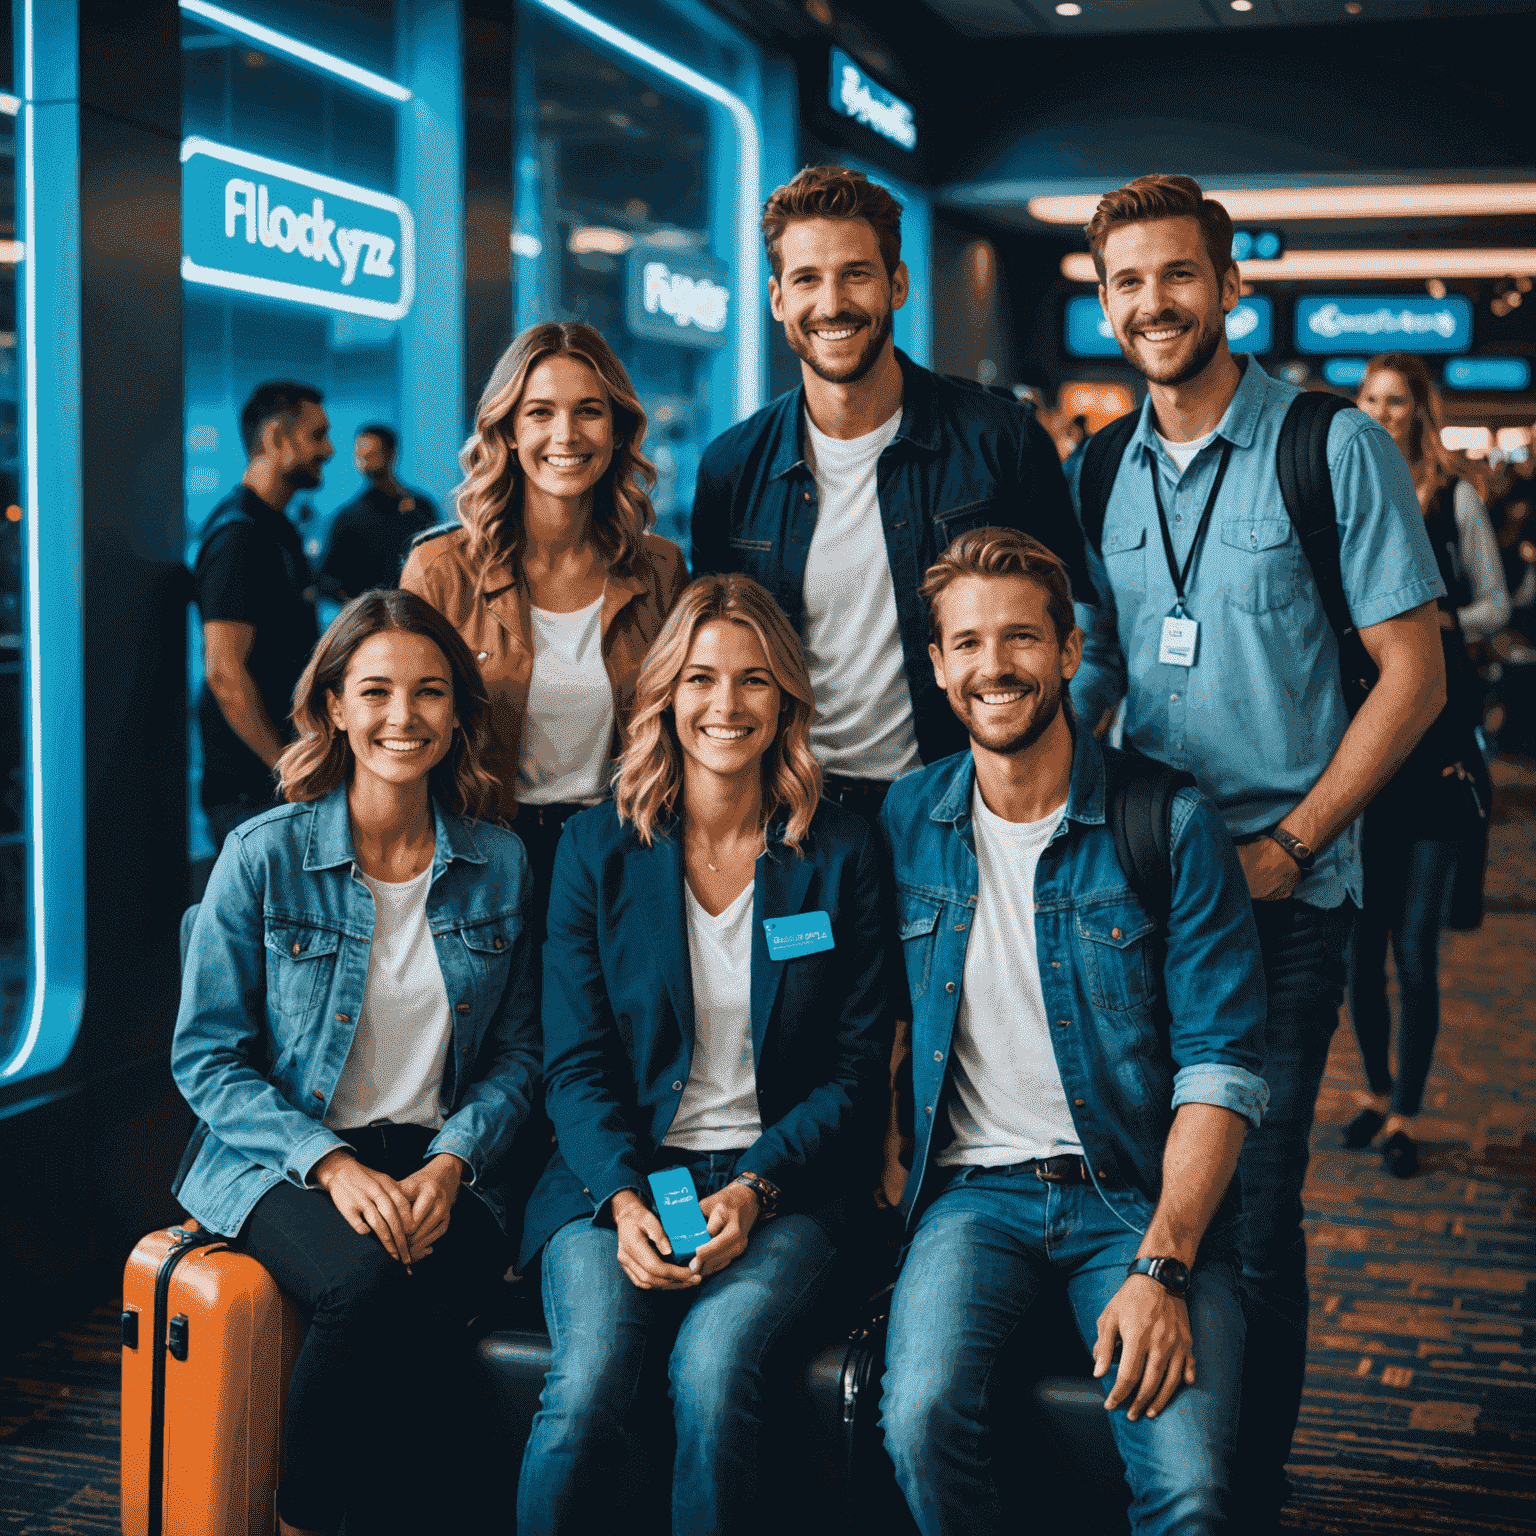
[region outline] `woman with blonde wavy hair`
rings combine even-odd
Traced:
[[[629,716],[639,665],[687,578],[680,549],[649,531],[656,520],[647,492],[656,472],[641,451],[648,422],[623,366],[598,331],[579,322],[548,322],[524,330],[504,353],[481,396],[473,433],[460,455],[465,478],[457,493],[458,520],[417,537],[399,584],[431,601],[452,623],[477,660],[491,703],[488,767],[501,781],[491,812],[516,824],[534,866],[536,923],[541,929],[558,832],[568,816],[606,796],[616,741]]]
[[[299,736],[277,762],[286,804],[240,826],[225,840],[190,936],[171,1060],[175,1081],[200,1121],[172,1191],[206,1229],[233,1239],[266,1267],[311,1324],[291,1375],[277,1515],[284,1536],[335,1530],[344,1513],[349,1533],[462,1529],[440,1469],[458,1452],[451,1371],[464,1365],[463,1325],[506,1269],[509,1149],[532,1108],[538,1073],[528,862],[518,838],[499,824],[476,819],[497,787],[482,762],[489,705],[473,658],[444,616],[412,593],[374,590],[348,603],[324,635],[296,688],[293,715]]]
[[[765,1375],[795,1366],[774,1351],[825,1291],[857,1210],[870,1205],[884,1125],[890,1032],[882,974],[883,867],[873,830],[854,814],[819,798],[820,774],[807,746],[814,700],[799,640],[766,591],[742,575],[704,577],[685,590],[643,664],[613,801],[569,820],[555,863],[544,971],[546,1102],[559,1147],[527,1207],[521,1269],[542,1258],[542,1299],[555,1351],[519,1477],[517,1524],[521,1536],[598,1529],[618,1521],[620,1491],[602,1476],[635,1398],[648,1339],[668,1348],[677,1448],[673,1472],[672,1531],[726,1533],[758,1528],[758,1440]],[[656,1210],[647,1176],[661,1172],[695,1194],[707,1241],[676,1253]]]

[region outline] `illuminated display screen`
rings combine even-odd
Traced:
[[[1322,374],[1327,383],[1339,388],[1356,388],[1363,382],[1367,360],[1360,358],[1339,357],[1327,359],[1322,365]]]
[[[867,76],[843,50],[833,48],[831,52],[831,71],[829,101],[835,111],[862,123],[887,140],[908,151],[916,149],[918,134],[912,107]]]
[[[1455,358],[1445,364],[1444,381],[1449,387],[1464,390],[1507,390],[1516,391],[1526,389],[1531,382],[1531,369],[1528,360],[1520,357]]]
[[[1442,299],[1394,294],[1390,295],[1317,295],[1301,298],[1296,304],[1295,335],[1297,349],[1304,353],[1332,353],[1344,348],[1358,348],[1361,352],[1393,350],[1432,353],[1462,352],[1471,344],[1472,310],[1468,299],[1453,294]]]
[[[1066,349],[1070,355],[1081,357],[1121,357],[1109,321],[1095,296],[1081,296],[1068,301],[1066,312]],[[1241,299],[1227,317],[1226,328],[1230,346],[1237,351],[1255,354],[1267,353],[1273,347],[1274,331],[1272,302],[1266,297],[1257,295]]]

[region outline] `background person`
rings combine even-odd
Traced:
[[[598,331],[581,323],[550,323],[525,329],[502,356],[478,403],[475,432],[460,455],[466,479],[457,492],[458,521],[418,537],[401,577],[401,586],[424,596],[449,618],[479,663],[492,704],[487,764],[500,781],[493,814],[515,821],[534,870],[536,932],[541,937],[559,829],[570,815],[607,797],[612,759],[633,704],[635,681],[649,646],[688,578],[678,546],[649,532],[656,518],[644,486],[654,484],[655,470],[641,454],[647,419],[621,363]]]
[[[527,1209],[523,1263],[542,1248],[542,1300],[555,1352],[523,1461],[516,1514],[519,1533],[585,1532],[622,1523],[613,1488],[603,1482],[649,1346],[668,1349],[676,1437],[671,1530],[679,1535],[757,1530],[765,1523],[757,1496],[762,1389],[777,1349],[827,1288],[853,1206],[867,1204],[885,1109],[885,1061],[891,1043],[883,977],[882,885],[876,833],[852,814],[819,798],[820,773],[806,743],[815,706],[798,640],[767,593],[746,577],[703,577],[684,593],[643,665],[613,802],[568,822],[557,860],[544,973],[547,1103],[559,1146]],[[647,1198],[647,1173],[678,1163],[691,1169],[712,1238],[685,1267],[665,1262],[672,1249]],[[771,956],[763,921],[801,916],[832,945],[784,959]]]
[[[203,750],[203,774],[200,796],[216,849],[234,826],[275,804],[273,769],[289,738],[288,725],[292,694],[317,639],[316,616],[308,593],[313,580],[300,533],[284,513],[296,491],[318,487],[333,451],[320,391],[302,383],[270,382],[255,389],[240,412],[241,436],[249,459],[239,488],[217,506],[205,525],[194,567],[194,591],[202,622],[205,679],[197,707]]]
[[[1456,474],[1440,440],[1433,384],[1421,358],[1391,352],[1371,359],[1359,395],[1359,407],[1385,428],[1409,464],[1428,536],[1447,592],[1437,603],[1447,682],[1447,706],[1364,814],[1363,902],[1350,949],[1349,1007],[1370,1090],[1343,1135],[1346,1146],[1362,1148],[1380,1136],[1384,1164],[1396,1177],[1411,1177],[1420,1167],[1413,1121],[1419,1112],[1440,1022],[1438,956],[1440,935],[1449,918],[1460,852],[1486,825],[1492,793],[1474,731],[1481,723],[1484,684],[1467,656],[1466,642],[1501,629],[1510,617],[1510,603],[1493,528],[1477,489]],[[1384,969],[1390,940],[1401,999],[1397,1077],[1393,1078],[1387,1056],[1391,1025]]]
[[[398,454],[398,437],[392,428],[376,423],[360,427],[354,438],[354,462],[359,474],[369,482],[368,488],[338,511],[332,525],[327,551],[318,573],[321,590],[343,602],[367,590],[394,587],[414,537],[439,521],[436,507],[424,493],[403,486],[393,473]]]
[[[190,1167],[174,1193],[207,1229],[234,1238],[269,1270],[311,1324],[291,1376],[278,1507],[282,1532],[334,1530],[345,1509],[349,1533],[456,1529],[444,1468],[455,1450],[453,1366],[482,1288],[499,1278],[507,1261],[498,1163],[531,1110],[538,1070],[526,855],[510,831],[479,819],[494,787],[482,764],[489,705],[471,657],[446,621],[420,598],[390,591],[356,598],[329,628],[295,695],[299,737],[278,762],[287,805],[245,825],[224,843],[192,933],[170,1063],[178,1086],[200,1120]]]

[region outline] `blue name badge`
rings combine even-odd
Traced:
[[[783,961],[833,949],[834,943],[829,916],[824,910],[810,913],[763,920],[767,939],[769,958],[774,961]]]

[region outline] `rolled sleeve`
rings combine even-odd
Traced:
[[[1174,1080],[1173,1105],[1175,1110],[1183,1103],[1202,1103],[1224,1108],[1244,1116],[1251,1128],[1258,1129],[1269,1099],[1269,1089],[1262,1078],[1240,1067],[1218,1063],[1196,1063],[1178,1070]]]
[[[349,1145],[342,1137],[323,1127],[318,1127],[314,1133],[296,1146],[287,1157],[283,1173],[286,1180],[302,1188],[318,1187],[312,1183],[311,1176],[318,1163],[335,1150]]]

